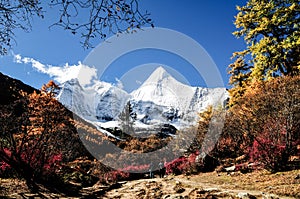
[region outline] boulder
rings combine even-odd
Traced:
[[[241,192],[237,194],[237,197],[241,199],[256,199],[256,197],[248,193],[242,192]]]

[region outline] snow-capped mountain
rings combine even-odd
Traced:
[[[160,67],[155,70],[145,82],[136,90],[131,93],[132,99],[138,102],[142,101],[145,102],[152,102],[157,105],[175,107],[183,111],[187,108],[194,93],[193,88],[187,85],[183,84],[179,82],[175,79],[161,67]]]
[[[87,88],[81,86],[77,80],[72,80],[64,83],[58,96],[58,100],[71,110],[85,119],[101,127],[111,127],[120,125],[120,115],[123,111],[124,107],[130,106],[130,119],[136,128],[150,128],[154,125],[170,124],[178,128],[194,124],[198,119],[197,114],[205,109],[209,105],[223,105],[227,97],[227,93],[225,88],[210,88],[192,87],[184,84],[178,81],[174,78],[162,67],[158,67],[140,87],[131,93],[129,93],[111,84],[104,82],[98,82]]]
[[[117,117],[127,101],[131,96],[125,91],[108,83],[104,82],[96,82],[93,86],[85,88],[81,86],[78,80],[74,79],[64,83],[60,92],[57,98],[63,104],[70,110],[77,114],[85,119],[92,121],[110,121]]]

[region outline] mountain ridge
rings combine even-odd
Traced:
[[[160,66],[155,70],[139,88],[129,93],[109,83],[98,81],[95,84],[88,87],[82,87],[77,80],[63,83],[61,91],[57,97],[60,102],[77,114],[101,128],[104,126],[116,127],[120,126],[120,122],[119,116],[126,104],[130,103],[131,109],[135,116],[134,121],[136,128],[153,128],[153,125],[171,124],[179,128],[194,125],[198,119],[198,113],[205,110],[209,105],[224,104],[228,95],[225,88],[211,88],[193,87],[182,83],[178,81],[167,72],[164,68]]]
[[[22,98],[20,92],[23,91],[27,93],[33,93],[35,90],[37,93],[40,91],[26,84],[21,81],[8,76],[0,72],[0,104],[2,105],[6,105],[17,99]]]

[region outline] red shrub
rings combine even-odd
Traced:
[[[44,169],[49,172],[50,171],[52,171],[61,163],[62,159],[62,154],[57,154],[55,155],[54,155],[49,158],[44,166]]]
[[[123,180],[129,178],[129,173],[127,172],[125,172],[121,170],[113,170],[115,171],[111,171],[105,174],[104,177],[106,182],[110,182],[114,183],[120,180]]]
[[[10,165],[2,161],[1,163],[0,161],[0,168],[1,172],[5,172],[7,170],[5,169],[11,168]]]
[[[42,170],[42,173],[46,174],[47,173],[48,174],[55,171],[57,165],[61,162],[62,158],[62,154],[55,154],[45,159],[40,159],[40,151],[38,150],[34,150],[33,152],[28,150],[27,151],[23,151],[20,155],[20,160],[18,160],[18,157],[14,156],[12,156],[12,152],[9,149],[5,148],[4,150],[3,148],[3,153],[7,155],[12,162],[14,163],[18,161],[21,161],[26,164],[27,164],[34,170]],[[0,162],[0,169],[3,173],[6,169],[10,169],[12,167],[9,162],[1,161]]]
[[[130,173],[144,173],[148,171],[149,169],[149,164],[144,164],[146,165],[133,165],[127,166],[122,169],[122,171]]]
[[[261,136],[257,137],[252,146],[250,149],[249,153],[250,161],[262,163],[264,167],[270,170],[275,171],[279,170],[285,166],[286,161],[288,158],[286,155],[286,146],[285,142],[278,140],[276,141],[269,136],[266,136],[262,134]]]
[[[186,157],[182,156],[170,162],[165,164],[167,174],[172,174],[179,175],[177,174],[187,173],[195,171],[196,167],[196,158],[198,154],[198,152],[190,154],[188,157]]]

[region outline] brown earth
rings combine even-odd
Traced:
[[[142,199],[161,198],[171,199],[180,198],[229,198],[233,199],[240,198],[265,198],[281,199],[300,198],[300,180],[294,178],[300,174],[300,170],[293,170],[295,171],[283,172],[274,174],[264,171],[257,171],[246,174],[242,174],[238,172],[229,174],[225,173],[217,173],[215,172],[189,176],[182,175],[178,176],[168,176],[164,178],[143,179],[134,181],[122,182],[109,186],[105,186],[96,184],[92,187],[87,187],[82,189],[77,196],[69,197],[61,193],[53,193],[46,189],[42,189],[38,194],[32,194],[27,188],[24,181],[11,179],[0,179],[0,198],[4,197],[9,198],[93,198],[115,199],[119,198],[130,199],[138,198]]]

